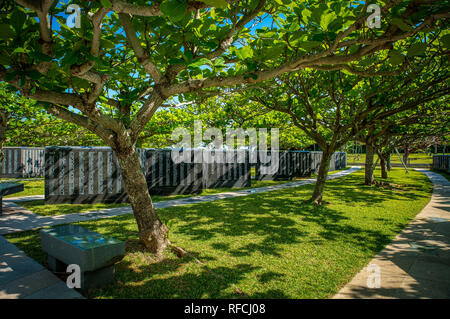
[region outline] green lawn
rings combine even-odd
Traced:
[[[24,191],[19,193],[9,195],[5,196],[5,198],[14,197],[24,196],[39,195],[43,195],[45,191],[44,190],[44,180],[32,179],[28,179],[30,180],[22,181],[17,182],[23,184],[24,184]]]
[[[410,154],[409,159],[411,164],[432,164],[432,160],[433,156],[432,155],[430,156],[424,153],[412,153],[414,154]],[[348,154],[347,157],[347,161],[350,163],[364,163],[365,161],[365,154]],[[393,163],[400,164],[401,162],[397,154],[392,154],[391,157],[391,163]],[[403,157],[402,153],[399,154]]]
[[[43,216],[51,216],[83,212],[94,210],[104,209],[125,206],[129,206],[129,203],[111,204],[102,204],[104,203],[92,204],[45,204],[44,200],[32,201],[22,202],[20,205],[37,214]],[[152,196],[152,200],[156,202],[191,197],[195,195],[190,194],[186,195]],[[204,195],[220,193],[243,189],[248,189],[246,188],[218,188],[214,189],[204,189],[199,195]],[[292,181],[256,181],[252,180],[252,184],[251,188],[268,186],[290,182]],[[18,196],[22,196],[23,192],[15,195]],[[31,183],[26,181],[27,185]],[[42,195],[43,193],[37,193]],[[30,182],[35,183],[37,182]]]
[[[127,241],[127,252],[125,257],[116,267],[116,283],[103,289],[90,290],[88,297],[95,298],[327,298],[332,296],[369,262],[429,201],[432,187],[425,175],[415,171],[408,175],[401,169],[393,169],[388,180],[391,186],[377,187],[363,186],[363,171],[327,182],[325,200],[329,203],[321,207],[302,203],[311,195],[314,185],[307,185],[296,188],[252,195],[224,200],[158,210],[159,215],[170,225],[170,242],[186,249],[202,263],[197,262],[190,256],[179,258],[167,251],[162,259],[158,259],[143,249],[137,238],[137,228],[132,215],[79,223],[92,230]],[[38,262],[45,264],[46,256],[40,249],[39,231],[30,231],[5,236]]]

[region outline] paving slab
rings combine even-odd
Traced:
[[[0,299],[41,298],[58,298],[62,299],[83,298],[83,296],[76,291],[70,288],[56,276],[37,262],[27,256],[24,252],[20,250],[14,245],[0,235]]]
[[[333,297],[334,299],[381,298],[423,299],[432,298],[450,298],[450,182],[441,175],[425,169],[415,169],[427,175],[434,185],[431,200],[421,212],[407,225],[403,231],[396,236],[392,242],[371,260],[368,266],[363,269]],[[377,267],[380,280],[378,285],[374,285],[373,279],[375,275],[373,267]]]
[[[31,195],[29,196],[11,197],[3,198],[4,202],[24,202],[29,201],[44,200],[46,196],[42,195]]]

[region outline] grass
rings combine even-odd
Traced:
[[[51,216],[60,215],[83,212],[94,210],[113,208],[118,207],[129,206],[129,203],[119,203],[105,204],[101,203],[93,204],[45,204],[44,200],[36,200],[32,201],[22,202],[20,205],[36,214],[43,216]],[[218,188],[214,189],[204,189],[199,195],[206,195],[227,192],[233,190],[248,189],[246,188]],[[152,200],[155,202],[191,197],[194,195],[188,194],[186,195],[152,196]],[[292,181],[260,181],[252,180],[252,184],[251,188],[262,187],[290,182]],[[22,196],[21,192],[15,196]]]
[[[363,186],[363,171],[327,182],[325,200],[329,203],[321,207],[302,203],[311,195],[314,185],[307,185],[296,188],[257,194],[224,200],[158,210],[159,215],[170,225],[170,242],[186,249],[202,263],[189,256],[179,258],[169,251],[160,259],[145,251],[138,241],[136,224],[132,215],[78,223],[93,230],[128,242],[125,258],[116,265],[116,283],[102,289],[91,290],[87,297],[94,298],[321,298],[330,298],[361,269],[429,202],[432,185],[424,174],[414,171],[407,175],[400,169],[393,169],[386,181],[392,184],[381,187]],[[39,231],[30,231],[5,236],[38,262],[45,264],[46,256],[40,248]]]
[[[23,184],[24,184],[24,191],[22,192],[9,195],[8,195],[3,198],[17,197],[21,196],[42,195],[44,194],[44,180],[37,180],[29,179],[29,180],[17,182]]]
[[[409,160],[411,164],[432,164],[433,155],[429,155],[424,153],[414,153],[409,155]],[[350,163],[364,163],[365,161],[365,154],[348,154],[347,157],[347,161]],[[391,157],[391,163],[393,163],[400,164],[401,162],[397,154],[392,154]],[[402,153],[399,154],[403,157]],[[439,155],[441,154],[436,154]]]

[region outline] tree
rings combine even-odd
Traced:
[[[259,102],[263,107],[290,115],[295,126],[302,130],[321,147],[323,154],[314,191],[311,200],[316,204],[320,204],[332,154],[362,131],[368,130],[364,140],[366,147],[366,176],[365,183],[369,185],[373,183],[374,156],[375,148],[372,139],[382,122],[399,113],[407,111],[449,94],[450,89],[448,83],[450,75],[448,71],[448,60],[443,49],[431,44],[426,53],[422,52],[423,57],[410,56],[410,61],[405,60],[404,64],[414,62],[413,66],[406,68],[401,72],[392,72],[380,70],[376,72],[361,72],[365,77],[358,76],[340,71],[305,71],[280,76],[262,85],[256,86],[254,90],[247,93],[249,99]],[[380,54],[378,58],[382,61],[386,58]],[[409,50],[416,44],[411,44],[405,50]],[[446,107],[444,102],[440,108]]]
[[[94,133],[113,149],[118,159],[124,183],[137,223],[141,240],[151,252],[162,252],[168,244],[167,229],[155,212],[140,165],[136,150],[136,143],[142,131],[158,109],[175,97],[181,102],[203,93],[219,92],[216,88],[264,81],[284,73],[311,67],[347,67],[350,62],[391,47],[393,43],[406,39],[428,28],[441,27],[449,15],[446,1],[393,1],[386,4],[381,11],[386,22],[379,30],[366,29],[367,4],[354,5],[349,2],[336,1],[299,3],[295,1],[171,0],[145,2],[139,0],[128,2],[118,0],[86,1],[73,1],[81,7],[81,29],[69,28],[59,16],[67,7],[52,1],[17,0],[18,5],[12,12],[1,16],[0,80],[7,82],[28,98],[47,103],[47,110],[56,116],[86,128]]]
[[[418,149],[421,147],[426,148],[434,144],[432,143],[438,139],[449,134],[449,110],[445,107],[448,103],[449,95],[439,98],[424,105],[404,112],[398,113],[386,119],[377,125],[373,125],[368,129],[357,134],[359,140],[368,146],[368,152],[366,153],[365,178],[365,183],[370,186],[374,181],[374,171],[376,164],[373,160],[376,153],[380,162],[381,172],[381,178],[388,178],[388,169],[387,164],[389,156],[393,152],[395,147],[400,147],[405,144],[414,145]]]

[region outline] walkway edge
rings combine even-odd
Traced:
[[[387,298],[415,299],[420,298],[450,298],[450,182],[440,174],[424,169],[415,169],[425,174],[430,179],[434,186],[430,201],[416,217],[378,254],[348,283],[333,297],[334,299]]]

